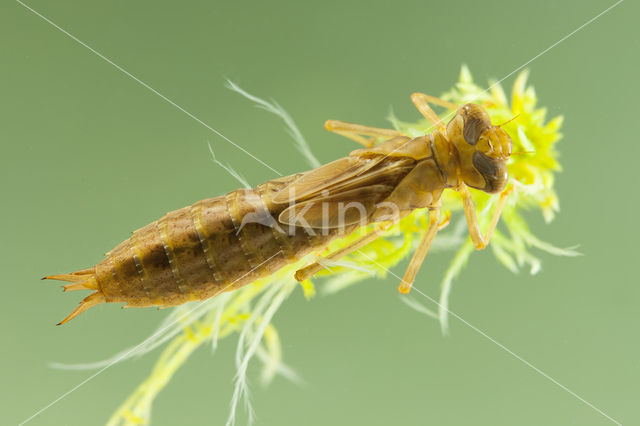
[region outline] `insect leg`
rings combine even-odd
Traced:
[[[429,222],[427,230],[423,236],[417,249],[413,256],[400,284],[398,288],[398,291],[403,294],[409,293],[410,289],[421,266],[441,225],[438,222],[440,210],[439,206],[429,211]]]
[[[438,227],[438,231],[440,231],[445,228],[450,224],[451,216],[451,211],[446,211],[445,214],[445,218],[440,222]]]
[[[425,118],[429,121],[440,131],[445,131],[446,127],[443,123],[438,116],[429,105],[429,96],[421,93],[414,93],[410,96],[412,101],[416,107]]]
[[[331,262],[337,260],[375,240],[388,229],[394,222],[384,222],[376,225],[376,226],[372,232],[366,235],[342,248],[322,258],[323,260]],[[321,270],[323,267],[318,261],[311,264],[295,272],[295,279],[301,282],[309,278]]]
[[[469,230],[470,235],[476,249],[480,250],[485,248],[489,242],[496,227],[508,196],[512,190],[511,186],[501,193],[498,203],[492,217],[489,227],[484,236],[481,233],[477,219],[475,206],[474,206],[471,193],[466,185],[462,184],[458,190],[462,196],[465,215]]]
[[[425,101],[429,103],[441,106],[449,110],[457,110],[460,106],[456,104],[442,99],[437,97],[418,92],[413,94],[412,96],[417,96],[421,97]]]
[[[404,135],[401,132],[389,129],[378,128],[346,122],[335,120],[327,120],[325,123],[325,128],[330,131],[341,135],[363,145],[368,148],[372,148],[377,138],[389,139],[394,137]],[[364,136],[369,136],[369,138],[365,138]]]

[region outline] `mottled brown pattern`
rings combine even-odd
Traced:
[[[255,189],[240,189],[223,196],[199,201],[193,205],[169,213],[162,218],[134,232],[130,238],[117,246],[94,268],[98,284],[108,302],[126,302],[130,306],[169,306],[181,304],[191,300],[202,300],[221,292],[228,286],[235,289],[275,272],[279,269],[324,246],[337,236],[338,230],[332,230],[323,235],[319,230],[316,236],[310,236],[303,230],[297,229],[294,235],[289,235],[287,226],[276,222],[277,217],[288,204],[275,204],[270,201],[274,195],[299,174],[264,183]],[[254,214],[253,219],[243,224],[242,219]],[[351,232],[356,227],[349,227],[346,231]]]
[[[45,277],[73,283],[64,286],[65,290],[95,290],[63,322],[67,321],[94,305],[105,302],[126,302],[128,306],[172,306],[195,300],[202,300],[240,287],[267,276],[315,251],[321,250],[333,239],[350,234],[359,226],[374,222],[385,222],[367,235],[326,257],[335,259],[361,247],[381,235],[393,223],[416,209],[430,208],[429,227],[403,279],[403,292],[407,292],[437,232],[441,192],[448,187],[461,192],[468,225],[475,248],[484,248],[493,231],[508,192],[502,195],[486,238],[481,236],[467,185],[489,192],[503,191],[507,178],[506,162],[511,152],[511,138],[498,126],[491,126],[488,115],[480,106],[469,104],[460,107],[446,128],[426,103],[434,97],[415,93],[412,98],[420,111],[439,128],[430,134],[411,138],[396,131],[333,121],[326,122],[329,130],[341,128],[340,133],[363,144],[366,148],[354,151],[349,155],[308,172],[272,180],[252,189],[240,189],[219,197],[199,201],[192,205],[169,213],[162,218],[134,232],[130,238],[120,244],[92,269]],[[295,278],[303,281],[322,268],[319,261],[298,270]],[[374,138],[385,137],[384,141],[373,148]]]

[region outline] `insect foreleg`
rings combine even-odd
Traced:
[[[411,95],[411,100],[424,117],[432,123],[438,130],[443,131],[447,128],[445,125],[429,105],[429,103],[442,106],[448,109],[455,110],[459,107],[457,105],[439,98],[417,92]]]
[[[400,284],[398,288],[399,292],[405,294],[409,293],[410,289],[421,266],[441,225],[438,222],[440,210],[439,206],[429,210],[429,222],[427,230],[423,236],[417,249],[413,256]]]
[[[437,105],[441,106],[450,110],[456,110],[461,106],[456,104],[442,99],[437,97],[418,92],[413,94],[413,95],[422,97],[426,102]]]
[[[368,148],[372,147],[377,139],[380,138],[384,139],[384,140],[403,135],[401,132],[389,129],[378,128],[346,122],[335,120],[327,120],[325,123],[325,128],[330,131],[341,135],[363,145]],[[369,136],[369,138],[365,138],[364,136]]]
[[[474,206],[471,193],[466,185],[462,184],[458,190],[462,196],[464,211],[468,226],[469,232],[475,248],[478,250],[484,249],[489,242],[496,227],[508,196],[512,190],[512,186],[508,188],[501,193],[498,203],[492,217],[489,227],[484,236],[481,233],[477,219],[475,206]]]
[[[388,229],[394,222],[383,222],[377,224],[373,231],[357,240],[338,250],[322,258],[325,261],[335,261],[375,240]],[[323,267],[318,261],[311,264],[295,272],[295,279],[301,282],[309,278],[322,269]]]
[[[442,122],[438,116],[429,105],[425,95],[421,93],[415,93],[411,95],[411,99],[414,104],[421,114],[437,128],[437,130],[444,132],[446,128],[445,124]]]

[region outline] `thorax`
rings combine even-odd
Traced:
[[[443,176],[443,179],[446,187],[456,187],[460,182],[460,173],[459,171],[460,159],[458,151],[453,143],[449,141],[446,135],[437,130],[426,136],[430,143],[430,148],[432,156]]]

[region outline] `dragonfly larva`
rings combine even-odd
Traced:
[[[87,309],[101,303],[125,302],[130,307],[173,306],[196,300],[203,300],[251,283],[301,259],[309,253],[322,251],[334,239],[344,237],[364,225],[375,224],[368,234],[296,272],[294,277],[301,282],[322,269],[322,264],[336,260],[362,247],[382,235],[390,226],[416,209],[429,208],[429,222],[398,289],[407,294],[439,228],[446,226],[447,219],[440,222],[440,197],[445,188],[460,192],[471,238],[477,250],[484,248],[491,238],[508,194],[506,161],[511,154],[512,144],[510,137],[500,126],[492,125],[489,116],[481,106],[470,103],[459,107],[446,101],[416,92],[411,98],[416,107],[435,126],[432,133],[412,138],[400,132],[332,120],[326,122],[325,128],[365,145],[347,156],[310,171],[272,180],[251,189],[239,189],[219,197],[199,201],[191,206],[174,211],[138,230],[112,250],[94,267],[67,274],[52,275],[44,278],[70,282],[63,290],[93,290],[61,324],[65,323]],[[501,195],[488,229],[484,235],[480,231],[469,187]],[[431,108],[429,102],[457,111],[446,126]]]

